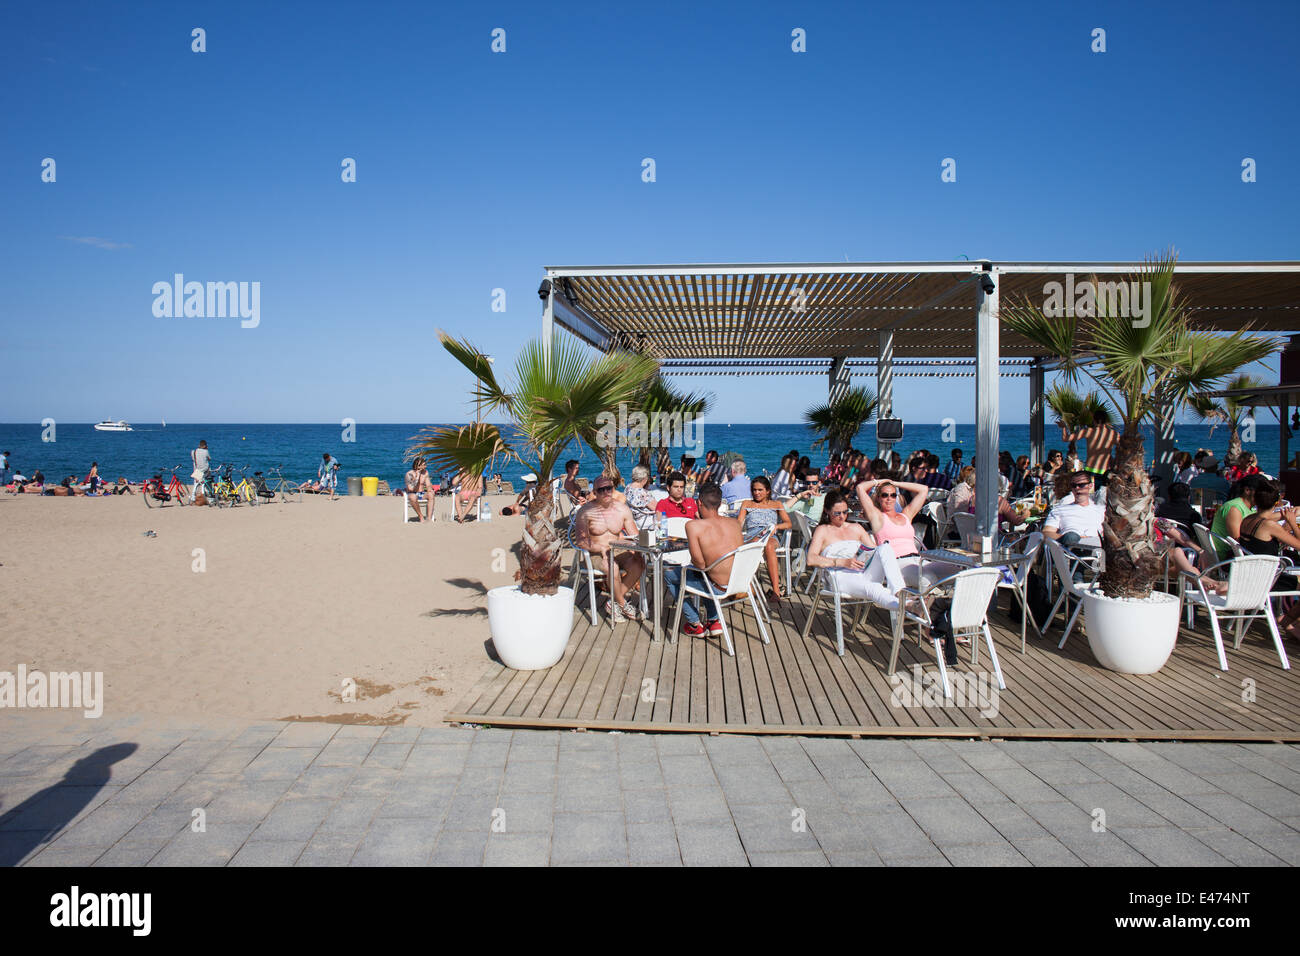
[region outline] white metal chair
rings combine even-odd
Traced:
[[[1230,537],[1221,536],[1203,524],[1199,523],[1193,526],[1193,532],[1199,545],[1208,553],[1217,557],[1222,557],[1217,545],[1221,544],[1227,547],[1233,556],[1243,556],[1245,552],[1240,543]]]
[[[1041,532],[1035,531],[1025,536],[1023,553],[1028,559],[1016,566],[1011,572],[1015,580],[1015,585],[999,577],[998,590],[1010,590],[1022,604],[1022,654],[1026,649],[1026,618],[1033,622],[1036,632],[1038,627],[1022,596],[1025,592],[1028,577],[1036,563],[1045,539]]]
[[[408,493],[404,489],[400,496],[403,504],[403,524],[408,523],[412,512]],[[430,511],[430,521],[438,521],[439,517],[436,496]],[[419,503],[424,503],[427,499],[425,493],[420,493],[417,497]]]
[[[845,653],[843,618],[843,609],[851,606],[856,608],[849,631],[850,636],[855,633],[871,607],[878,606],[872,599],[863,597],[853,597],[842,595],[839,590],[840,574],[830,573],[829,569],[815,568],[814,572],[828,571],[825,575],[815,574],[813,580],[825,582],[815,592],[813,602],[809,609],[802,633],[803,640],[807,640],[820,603],[824,597],[833,602],[836,631],[836,645],[838,655],[842,657]],[[864,562],[869,561],[870,557],[863,557]]]
[[[1071,632],[1083,605],[1083,598],[1090,588],[1091,584],[1074,582],[1073,574],[1075,569],[1064,549],[1055,539],[1044,538],[1044,543],[1053,569],[1061,590],[1049,613],[1047,621],[1041,631],[1044,636],[1050,629],[1054,621],[1058,610],[1064,601],[1064,610],[1068,620],[1064,635],[1058,645],[1058,649],[1063,648]],[[1070,615],[1069,602],[1072,597],[1077,602],[1074,612]]]
[[[718,593],[711,588],[706,589],[691,583],[689,579],[689,568],[684,571],[673,621],[671,640],[675,643],[677,639],[683,604],[688,594],[712,601],[722,627],[724,641],[729,655],[734,656],[734,649],[723,612],[725,608],[748,599],[754,611],[764,644],[770,643],[764,616],[754,596],[755,586],[754,580],[763,559],[766,537],[746,544],[721,556],[702,571],[706,579],[710,570],[729,557],[733,559],[727,586],[724,592]]]
[[[1187,603],[1187,626],[1192,627],[1196,607],[1203,607],[1209,615],[1221,669],[1227,672],[1228,666],[1219,623],[1220,618],[1237,621],[1234,649],[1240,648],[1248,620],[1263,618],[1269,628],[1283,669],[1291,669],[1273,613],[1271,588],[1281,569],[1281,558],[1268,555],[1242,555],[1219,563],[1207,570],[1208,574],[1220,568],[1227,568],[1227,593],[1222,595],[1206,589],[1199,574],[1181,572],[1182,597]]]
[[[790,517],[793,526],[789,544],[791,551],[790,565],[787,574],[786,590],[788,595],[792,590],[794,578],[801,576],[808,568],[807,558],[813,532],[808,516],[802,512],[788,510],[787,513]]]
[[[900,645],[908,620],[917,623],[919,643],[922,628],[929,628],[937,659],[945,697],[952,698],[952,689],[948,678],[941,638],[934,631],[926,598],[936,591],[943,591],[951,587],[949,615],[954,639],[963,634],[971,638],[972,666],[978,664],[978,642],[981,634],[985,640],[999,688],[1006,688],[987,621],[987,611],[1000,579],[998,568],[984,567],[967,569],[936,582],[925,589],[905,588],[899,592],[900,608],[896,617],[888,673],[892,675],[896,670]]]
[[[684,538],[686,535],[686,524],[690,519],[683,517],[668,517],[666,522],[668,536],[676,538]]]
[[[589,615],[593,626],[598,623],[597,597],[596,582],[608,578],[605,569],[592,559],[589,551],[577,545],[574,539],[574,534],[577,524],[572,519],[571,513],[568,534],[568,542],[574,553],[570,575],[569,586],[575,590],[575,609],[582,590],[578,585],[579,576],[586,574]],[[643,620],[648,612],[646,590],[642,585],[639,589],[639,605]],[[613,588],[610,584],[610,600],[613,601]],[[615,623],[611,615],[610,620],[611,629]]]
[[[977,520],[974,514],[963,512],[958,512],[951,515],[953,524],[956,529],[959,540],[959,547],[969,548],[976,536]]]

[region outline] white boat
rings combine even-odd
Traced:
[[[128,432],[133,431],[132,427],[126,421],[104,421],[93,425],[95,430],[100,431]]]

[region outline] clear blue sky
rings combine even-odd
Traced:
[[[140,421],[436,421],[466,417],[467,374],[436,346],[436,327],[465,335],[504,364],[541,323],[536,291],[545,264],[944,259],[1136,259],[1174,244],[1184,259],[1295,259],[1300,200],[1296,54],[1300,4],[1109,3],[1059,4],[480,4],[85,3],[7,5],[0,34],[4,230],[0,234],[5,421],[95,421],[106,415]],[[826,385],[815,378],[690,379],[682,383],[718,394],[715,422],[795,421]],[[152,285],[180,271],[190,280],[261,282],[261,326],[242,330],[237,319],[154,318]],[[974,381],[898,380],[895,405],[911,421],[970,420]],[[1027,421],[1025,379],[1004,383],[1003,421]],[[957,158],[958,182],[940,183],[942,158]],[[1241,183],[1240,161],[1257,159],[1258,183]],[[358,182],[340,182],[342,158],[357,159]],[[191,53],[191,28],[206,29],[207,53]],[[1090,52],[1092,28],[1107,30],[1107,53]],[[42,158],[57,160],[57,183],[40,182]],[[507,53],[489,51],[494,27],[506,29]],[[657,183],[641,182],[641,159],[656,159]],[[793,28],[807,30],[807,53],[791,52]],[[507,312],[491,312],[493,288],[507,290]]]

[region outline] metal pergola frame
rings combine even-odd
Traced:
[[[1044,452],[1044,375],[1058,364],[1032,342],[1002,331],[998,316],[1001,298],[1044,296],[1048,283],[1118,276],[1136,277],[1149,262],[1047,262],[964,260],[949,262],[901,262],[552,266],[542,285],[544,347],[548,348],[556,323],[599,351],[625,347],[651,351],[675,374],[827,374],[832,398],[848,387],[853,363],[874,358],[881,417],[893,415],[893,377],[920,368],[972,369],[976,382],[976,460],[997,461],[999,429],[998,381],[1002,374],[1029,376],[1032,458],[1041,462]],[[1249,325],[1262,332],[1291,332],[1300,327],[1300,262],[1179,262],[1174,271],[1194,329],[1229,331]],[[987,547],[996,533],[997,489],[994,469],[985,469],[976,488],[977,528]],[[1157,429],[1156,467],[1168,467],[1173,452],[1173,415]]]

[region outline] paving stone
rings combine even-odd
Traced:
[[[363,830],[334,830],[322,828],[318,830],[296,861],[295,866],[341,867],[349,865],[350,861],[366,835]]]
[[[850,741],[848,746],[870,767],[874,767],[877,762],[902,762],[907,763],[916,762],[917,752],[904,740],[868,738]]]
[[[1156,827],[1167,826],[1169,821],[1132,796],[1107,783],[1077,785],[1062,785],[1057,788],[1060,794],[1091,815],[1098,809],[1105,811],[1105,824],[1109,827]]]
[[[267,748],[242,771],[247,780],[261,780],[286,778],[292,780],[300,776],[312,762],[317,755],[317,751],[309,747],[285,747],[275,749]]]
[[[715,768],[735,766],[751,767],[755,765],[769,765],[770,761],[757,738],[727,734],[706,738],[705,745],[709,758]]]
[[[500,806],[506,833],[550,833],[553,827],[553,818],[556,811],[555,799],[551,793],[511,793],[501,795]]]
[[[561,753],[580,751],[595,751],[609,753],[616,753],[619,740],[623,735],[615,733],[591,732],[573,732],[560,735],[559,745]]]
[[[616,859],[626,860],[628,852],[625,818],[621,812],[593,812],[589,813],[559,813],[555,814],[551,854],[551,861],[558,864],[606,861]]]
[[[936,858],[943,859],[931,840],[909,815],[901,809],[896,811],[883,811],[855,818],[862,829],[872,849],[889,865],[896,859]]]
[[[469,746],[480,731],[459,727],[435,727],[433,728],[423,728],[417,742],[422,745],[440,745],[444,744]]]
[[[898,799],[887,787],[873,776],[864,778],[856,777],[830,777],[830,786],[837,796],[841,805],[847,810],[853,812],[869,812],[877,808],[898,806]]]
[[[196,819],[190,809],[158,807],[149,812],[136,823],[121,839],[126,841],[139,842],[160,841],[164,845],[184,830],[189,830]]]
[[[702,756],[706,754],[703,742],[698,735],[690,734],[664,734],[656,737],[657,748],[661,757],[667,756],[698,755]]]
[[[1040,780],[1029,771],[1023,768],[1001,770],[1003,769],[981,771],[984,776],[1017,804],[1036,803],[1050,803],[1061,799],[1060,793]]]
[[[665,784],[670,787],[700,787],[717,786],[718,782],[712,766],[707,756],[699,755],[677,755],[675,756],[661,756],[660,763]]]
[[[883,862],[878,855],[871,851],[837,852],[830,852],[826,854],[831,866],[836,867],[867,867],[884,866]]]
[[[1112,831],[1157,866],[1199,867],[1204,866],[1227,866],[1231,863],[1203,842],[1173,826],[1155,827],[1124,827],[1116,826]]]
[[[616,777],[605,775],[563,775],[559,777],[556,795],[556,807],[559,812],[622,811],[622,794]]]
[[[255,781],[232,787],[215,796],[205,809],[207,823],[251,822],[256,823],[266,816],[287,791],[293,781],[283,778],[273,780]]]
[[[353,778],[344,790],[342,797],[387,796],[396,784],[400,776],[398,771],[388,768],[362,768],[357,770]]]
[[[965,845],[1001,845],[1005,842],[1002,836],[978,813],[959,796],[934,798],[905,798],[900,801],[904,809],[936,845],[946,852],[950,847]]]
[[[492,824],[495,811],[502,807],[497,794],[487,793],[476,794],[457,794],[449,805],[442,823],[443,830],[460,831],[487,832]]]
[[[341,725],[331,740],[331,743],[337,740],[349,738],[355,738],[375,740],[383,735],[385,728],[381,726],[365,725],[353,725]],[[422,731],[422,736],[430,731],[426,729]]]
[[[440,821],[452,800],[452,788],[450,784],[443,786],[433,783],[424,783],[415,781],[408,785],[399,783],[384,801],[376,816],[383,818],[413,817],[435,821]]]
[[[39,852],[27,858],[21,865],[31,867],[83,867],[92,865],[110,848],[106,846],[73,846],[61,847],[56,844],[44,848]]]
[[[155,855],[162,850],[170,838],[147,840],[132,840],[124,837],[107,850],[92,864],[97,867],[137,867],[146,866]]]
[[[825,778],[807,754],[800,751],[780,752],[771,754],[771,763],[786,784],[804,781],[821,781]]]
[[[791,808],[783,806],[745,806],[732,808],[732,818],[746,852],[752,859],[755,852],[817,851],[820,856],[818,841],[808,827],[806,814],[795,815]]]
[[[772,852],[758,852],[750,851],[748,858],[751,866],[774,867],[792,867],[829,866],[830,863],[826,855],[819,850],[806,850],[802,851]]]
[[[672,818],[665,790],[624,790],[623,795],[623,806],[628,823],[671,823]]]
[[[300,798],[291,800],[284,800],[277,804],[252,833],[249,842],[273,841],[278,842],[296,842],[305,846],[324,819],[328,816],[336,802],[333,798]]]
[[[313,763],[313,768],[332,767],[341,767],[354,768],[362,765],[376,744],[375,738],[357,737],[340,737],[333,738],[320,752]]]
[[[1187,828],[1182,831],[1209,847],[1225,859],[1238,866],[1278,866],[1285,865],[1283,860],[1267,848],[1260,845],[1240,834],[1223,827]]]
[[[620,757],[620,763],[618,771],[618,778],[621,786],[624,791],[642,789],[662,789],[666,784],[656,756],[653,760],[639,761],[631,761]]]
[[[999,749],[994,744],[986,742],[968,742],[953,751],[972,769],[977,771],[1021,769],[1021,765],[1009,754]]]
[[[222,741],[184,741],[155,764],[151,769],[150,776],[163,771],[196,772],[203,769],[216,757],[227,749],[227,744]]]
[[[550,832],[546,832],[519,832],[493,833],[489,835],[485,852],[483,856],[483,866],[547,866],[550,855]]]
[[[365,831],[378,812],[384,801],[384,797],[345,797],[336,801],[322,822],[318,833],[322,831]]]
[[[689,824],[717,825],[721,823],[731,827],[731,811],[721,789],[715,786],[699,788],[669,788],[667,792],[669,804],[674,823],[679,826]]]
[[[1271,841],[1265,837],[1284,835],[1296,832],[1286,824],[1229,794],[1206,795],[1189,793],[1184,799],[1220,824],[1256,840],[1266,847],[1271,847]]]
[[[260,755],[265,748],[261,746],[238,746],[232,745],[213,758],[203,769],[207,773],[224,773],[228,772],[241,773]]]
[[[124,788],[101,786],[57,785],[50,788],[44,788],[16,803],[10,811],[0,818],[0,832],[7,830],[53,830],[68,829],[78,824],[101,806],[112,801],[113,807],[130,805],[131,801],[120,800]]]
[[[629,858],[632,864],[642,865],[651,863],[680,862],[681,856],[674,827],[671,822],[663,821],[644,823],[634,823],[629,820],[626,830],[627,834]]]
[[[434,826],[420,828],[413,826],[409,820],[375,820],[349,862],[350,866],[421,866],[427,863],[440,834]]]
[[[1064,866],[1077,867],[1083,865],[1081,860],[1059,841],[1051,836],[1019,840],[1015,841],[1015,849],[1034,866]]]
[[[388,743],[386,738],[374,744],[365,760],[363,766],[370,767],[386,767],[396,769],[402,769],[412,748],[412,744],[403,742],[399,743]]]
[[[384,727],[381,742],[387,744],[398,743],[415,744],[421,736],[422,729],[418,727],[396,725]]]
[[[883,763],[873,769],[881,782],[893,795],[901,800],[905,798],[928,798],[957,795],[941,776],[922,763],[918,761],[910,764],[902,763]]]
[[[822,850],[829,854],[867,854],[879,861],[873,847],[870,833],[859,817],[845,812],[828,811],[809,813],[806,818],[807,825]]]
[[[238,822],[213,825],[209,824],[205,832],[195,833],[187,828],[174,838],[156,855],[149,862],[148,866],[224,866],[232,859],[247,839],[255,824],[251,822]]]
[[[554,760],[542,761],[516,762],[512,760],[506,768],[502,786],[505,793],[518,793],[533,792],[550,794],[556,791],[557,773]]]
[[[72,826],[60,830],[56,825],[42,828],[59,835],[58,840],[64,847],[77,846],[95,846],[108,847],[124,836],[150,813],[151,807],[141,804],[128,804],[120,806],[101,806]]]
[[[1011,845],[1003,843],[995,845],[944,845],[941,850],[953,866],[982,867],[1028,866],[1033,865]]]
[[[306,748],[318,751],[326,745],[337,733],[340,725],[310,721],[295,721],[284,724],[280,733],[271,741],[269,746],[277,748]]]
[[[437,866],[482,866],[489,835],[488,830],[472,831],[449,831],[445,830],[441,833],[428,865]]]
[[[683,863],[688,866],[745,866],[748,861],[737,832],[731,824],[708,823],[704,824],[676,824],[675,829]]]
[[[1035,762],[1027,769],[1046,784],[1054,788],[1058,788],[1063,785],[1080,785],[1104,783],[1103,778],[1080,762],[1072,759],[1066,760],[1054,760]]]
[[[462,747],[430,745],[421,743],[412,747],[406,758],[403,770],[410,772],[418,772],[430,774],[461,774],[465,766],[468,755],[468,748]]]
[[[292,866],[307,846],[306,841],[264,841],[246,843],[231,860],[229,865],[233,867],[246,866],[260,867],[279,866]]]
[[[287,792],[290,797],[326,797],[339,798],[357,774],[354,766],[320,766],[319,760],[298,777]]]

